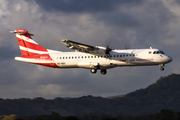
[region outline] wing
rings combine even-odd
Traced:
[[[73,40],[69,40],[65,39],[66,40],[62,40],[59,42],[66,44],[68,48],[72,49],[76,51],[81,52],[93,54],[105,54],[105,48],[104,47],[100,47],[96,46],[96,47],[80,43],[72,41]]]

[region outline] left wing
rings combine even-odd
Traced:
[[[96,47],[80,43],[72,41],[73,40],[69,40],[65,39],[66,40],[62,40],[59,42],[66,44],[68,48],[75,50],[79,52],[81,52],[93,54],[105,54],[106,48],[102,47],[100,47],[96,46]]]

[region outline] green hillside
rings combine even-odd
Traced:
[[[175,111],[180,111],[180,75],[174,74],[173,74],[166,77],[162,77],[155,83],[144,89],[137,90],[128,94],[121,98],[117,98],[115,104],[119,106],[120,110],[119,111],[125,110],[124,112],[127,113],[135,114],[150,113],[154,113],[160,110],[161,109],[171,109]]]
[[[180,75],[174,74],[173,74],[166,77],[162,77],[155,83],[144,89],[137,90],[128,94],[127,94],[122,97],[116,97],[110,99],[106,98],[89,96],[85,96],[77,98],[67,99],[60,98],[56,98],[52,100],[47,100],[41,97],[32,99],[25,98],[15,99],[0,99],[0,115],[7,115],[11,114],[22,115],[32,115],[49,114],[53,111],[54,111],[61,114],[62,115],[81,115],[90,113],[99,114],[115,115],[120,113],[123,114],[132,114],[136,115],[141,114],[147,114],[156,113],[162,109],[170,109],[174,111],[180,111]]]

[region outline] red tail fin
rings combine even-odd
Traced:
[[[22,56],[36,55],[39,54],[46,54],[48,52],[47,49],[46,49],[42,47],[37,43],[33,40],[32,40],[31,36],[33,36],[33,34],[30,34],[27,30],[23,29],[17,29],[13,31],[9,31],[12,33],[15,33],[17,38],[18,43],[21,51]]]

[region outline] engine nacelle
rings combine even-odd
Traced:
[[[102,54],[106,55],[106,47],[98,46],[97,45],[93,51],[90,51],[90,53],[95,54],[99,55],[97,54],[102,55]]]

